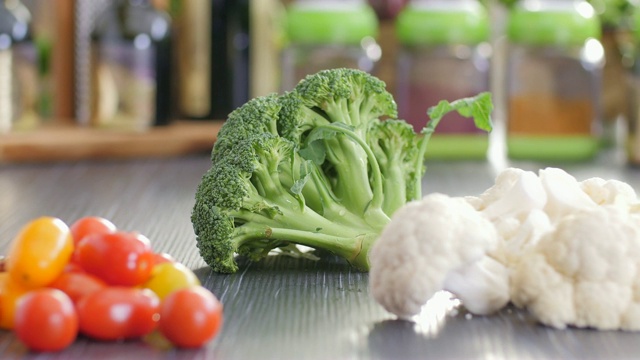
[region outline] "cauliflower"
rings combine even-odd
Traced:
[[[601,178],[591,178],[581,182],[580,187],[597,205],[612,205],[628,207],[638,203],[637,195],[634,189],[629,184],[616,180],[605,180]]]
[[[563,170],[556,168],[547,168],[539,171],[539,177],[547,195],[547,202],[544,209],[548,216],[554,221],[558,221],[564,216],[583,209],[596,207],[597,205],[581,188],[577,180],[572,176]]]
[[[454,198],[441,194],[431,194],[418,201],[411,202],[397,211],[372,248],[370,254],[370,285],[373,296],[384,308],[402,318],[408,318],[419,313],[422,306],[439,290],[449,290],[462,299],[465,306],[483,313],[488,313],[500,308],[508,302],[508,277],[505,269],[495,271],[501,264],[485,259],[487,253],[498,245],[494,226],[463,198]]]
[[[523,253],[511,276],[511,299],[515,305],[527,308],[540,322],[558,328],[569,326],[611,329],[640,330],[640,244],[640,219],[621,208],[608,205],[603,207],[580,209],[562,218],[555,228],[544,235],[536,246],[530,248]]]
[[[494,185],[478,196],[451,198],[441,194],[433,194],[399,209],[372,249],[370,282],[374,298],[388,310],[400,317],[409,317],[419,312],[422,305],[439,290],[447,290],[455,294],[469,311],[475,314],[488,314],[499,309],[510,301],[517,306],[528,309],[541,323],[558,328],[570,326],[604,329],[640,330],[640,206],[635,190],[622,181],[592,178],[579,182],[573,176],[558,168],[541,169],[538,174],[510,167],[499,174]]]

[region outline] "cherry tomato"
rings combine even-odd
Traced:
[[[189,288],[177,290],[168,296],[161,304],[159,330],[167,339],[177,347],[188,348],[200,347],[216,336],[223,322],[223,306],[215,296],[201,285]]]
[[[161,300],[174,291],[180,289],[194,286],[201,285],[199,280],[195,274],[187,267],[180,263],[164,263],[154,266],[150,280],[145,283],[144,287],[149,289],[156,293]]]
[[[148,239],[141,234],[128,232],[117,232],[106,234],[92,234],[82,239],[78,244],[75,256],[76,262],[87,272],[95,275],[111,285],[118,286],[135,286],[143,284],[150,277],[154,262],[154,256]]]
[[[60,275],[71,257],[73,250],[73,242],[69,228],[62,220],[51,217],[41,217],[30,222],[19,233],[12,243],[7,255],[6,268],[12,278],[26,286],[32,288],[42,287],[47,285]]]
[[[86,216],[88,217],[83,217],[75,221],[70,227],[74,243],[77,245],[79,241],[86,236],[91,234],[100,233],[100,234],[113,233],[117,231],[117,227],[109,220],[105,218],[96,216]]]
[[[2,272],[0,275],[0,327],[4,329],[12,329],[14,325],[15,312],[18,299],[29,291],[29,288],[28,288],[16,281],[6,272]]]
[[[48,286],[63,291],[74,303],[78,302],[80,298],[106,287],[107,285],[103,280],[91,274],[80,272],[64,272]]]
[[[172,263],[177,261],[170,254],[166,253],[162,252],[164,253],[154,253],[154,264],[156,265],[164,263]]]
[[[158,324],[160,300],[151,290],[128,287],[106,287],[81,298],[76,306],[79,317],[80,332],[94,339],[108,341],[139,338],[148,334],[155,330]]]
[[[63,272],[85,272],[83,268],[78,264],[75,262],[70,262],[64,267]]]
[[[65,294],[57,289],[41,288],[29,292],[19,299],[16,307],[15,320],[15,332],[18,339],[31,349],[37,351],[59,351],[69,346],[76,339],[78,332],[78,317],[71,299]]]

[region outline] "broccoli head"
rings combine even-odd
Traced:
[[[285,252],[297,251],[296,244],[330,252],[345,259],[357,269],[369,270],[368,251],[395,210],[407,202],[421,198],[421,179],[424,172],[424,157],[430,132],[440,119],[433,118],[419,135],[404,121],[395,119],[397,105],[381,80],[364,72],[348,69],[332,69],[308,76],[291,92],[254,98],[231,113],[219,132],[211,154],[212,166],[203,176],[197,189],[191,218],[201,256],[215,271],[229,273],[237,271],[236,255],[240,254],[252,260],[259,260],[277,248]],[[447,108],[442,103],[434,115],[440,117],[451,109],[471,114],[467,109],[475,105],[476,99],[463,99]],[[488,101],[484,97],[477,101]]]

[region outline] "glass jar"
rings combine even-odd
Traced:
[[[0,134],[15,130],[27,130],[36,127],[39,122],[37,107],[39,92],[38,69],[38,53],[32,38],[31,23],[31,15],[28,9],[18,0],[0,0]]]
[[[137,131],[143,131],[152,126],[165,125],[169,123],[171,114],[171,46],[170,19],[168,15],[154,8],[149,0],[116,0],[97,19],[91,37],[92,42],[91,113],[91,125],[98,127]]]
[[[419,132],[424,128],[428,119],[426,112],[429,107],[434,106],[441,100],[453,100],[476,95],[481,92],[489,90],[490,64],[491,53],[489,17],[486,8],[476,0],[412,0],[399,15],[396,22],[396,33],[401,46],[398,58],[395,97],[398,104],[399,116],[414,126],[415,130]],[[445,158],[485,158],[489,143],[487,133],[476,128],[472,119],[465,118],[458,114],[450,113],[438,126],[429,144],[428,157]]]
[[[334,68],[353,68],[373,73],[376,65],[381,56],[381,49],[375,39],[378,32],[378,21],[374,10],[363,0],[298,0],[289,6],[287,10],[286,28],[289,45],[283,50],[281,91],[289,91],[305,76],[322,70]]]
[[[626,113],[627,121],[627,138],[625,144],[628,163],[633,166],[640,166],[640,7],[635,7],[631,21],[633,30],[632,36],[634,45],[633,63],[629,72],[628,90],[629,95],[628,102],[628,109]]]
[[[599,39],[601,32],[599,20],[592,6],[584,0],[523,0],[512,8],[507,21],[508,46],[506,84],[507,152],[509,157],[515,159],[574,161],[590,159],[597,153],[600,147],[601,119],[601,74],[604,63],[604,51]]]

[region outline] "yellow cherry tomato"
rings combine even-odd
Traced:
[[[143,287],[150,289],[161,299],[163,299],[173,292],[177,290],[194,286],[200,285],[200,282],[196,275],[187,267],[179,263],[161,263],[153,267],[151,278],[147,281]]]
[[[18,299],[23,295],[29,292],[28,288],[17,282],[5,272],[0,272],[0,328],[11,330],[14,326],[14,320]]]
[[[7,254],[6,267],[8,273],[15,281],[29,288],[34,288],[46,286],[56,279],[61,273],[70,260],[73,250],[73,241],[69,227],[62,220],[52,217],[40,217],[30,222],[24,227],[13,241]]]

